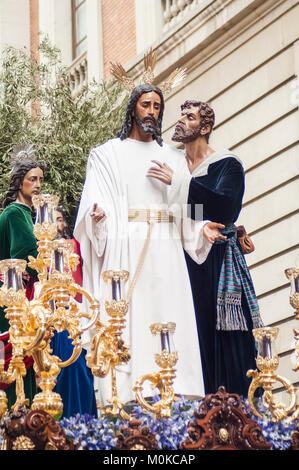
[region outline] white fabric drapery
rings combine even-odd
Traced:
[[[146,236],[148,226],[146,222],[128,222],[128,208],[145,208],[169,210],[169,188],[161,182],[146,176],[147,171],[153,159],[165,162],[172,168],[177,178],[184,177],[186,165],[183,153],[165,144],[161,148],[155,141],[148,143],[127,139],[123,141],[112,139],[91,151],[87,165],[86,179],[78,212],[74,235],[79,242],[83,261],[83,284],[101,303],[101,321],[107,322],[108,318],[104,308],[105,300],[111,298],[110,289],[101,278],[101,273],[108,269],[126,269],[130,274],[127,289],[134,274]],[[134,398],[132,389],[138,376],[159,370],[154,361],[155,343],[148,327],[154,322],[171,321],[176,322],[176,330],[174,340],[178,353],[177,374],[174,384],[175,392],[180,394],[204,396],[204,389],[195,315],[191,290],[181,239],[181,219],[175,203],[176,223],[155,223],[152,228],[152,233],[147,255],[130,302],[124,338],[130,349],[131,358],[128,364],[120,367],[117,374],[118,394],[121,400],[128,401]],[[208,254],[211,246],[202,236],[203,221],[197,223],[193,221],[184,229],[183,238],[184,247],[197,262],[203,262]],[[100,403],[104,405],[111,394],[110,377],[99,379]],[[89,217],[95,202],[106,212],[106,220],[97,224]],[[83,339],[87,348],[90,341],[90,332],[86,332]]]

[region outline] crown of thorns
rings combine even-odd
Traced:
[[[137,85],[134,80],[135,79],[130,78],[128,74],[120,63],[114,63],[110,62],[111,67],[110,70],[111,73],[116,79],[127,91],[131,92]],[[144,71],[141,77],[141,83],[148,84],[153,84],[155,77],[154,72],[154,68],[156,64],[157,60],[157,54],[150,49],[144,56]],[[163,94],[168,94],[172,89],[180,84],[186,77],[186,69],[176,68],[170,75],[159,87]]]

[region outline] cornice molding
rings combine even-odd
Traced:
[[[206,0],[184,20],[185,21],[168,31],[160,38],[152,44],[152,48],[156,51],[158,59],[155,69],[156,75],[156,84],[164,80],[171,70],[177,67],[184,67],[188,62],[188,75],[192,68],[199,65],[198,57],[194,66],[191,60],[202,51],[202,58],[201,62],[205,60],[218,50],[226,45],[228,41],[232,41],[251,25],[257,21],[263,12],[268,13],[282,4],[287,4],[290,2],[283,0]],[[134,60],[127,64],[126,70],[136,79],[143,72],[143,53],[137,56]],[[219,44],[219,38],[223,38],[223,42]],[[259,15],[257,15],[257,9],[259,9]]]

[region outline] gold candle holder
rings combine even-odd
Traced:
[[[0,293],[0,301],[3,306],[11,307],[16,306],[21,306],[26,298],[23,283],[22,277],[27,265],[26,260],[10,259],[0,261],[0,270],[4,277],[4,281]]]
[[[58,205],[59,199],[56,195],[46,194],[40,194],[32,196],[32,201],[33,205],[36,210],[36,217],[34,227],[34,234],[38,240],[53,240],[57,234],[57,228],[54,217],[54,212]]]
[[[295,310],[295,318],[299,321],[299,268],[294,266],[293,268],[289,268],[285,270],[285,276],[289,279],[290,283],[290,291],[289,300],[290,304]],[[295,350],[296,366],[292,369],[295,371],[299,371],[299,329],[294,328],[293,331],[295,343]]]
[[[125,319],[128,309],[128,303],[123,297],[123,286],[129,278],[129,272],[122,270],[110,270],[102,273],[103,280],[107,283],[111,285],[111,299],[105,301],[105,309],[110,318],[108,324],[104,325],[99,320],[96,325],[96,331],[92,341],[90,354],[86,355],[86,360],[94,375],[103,378],[110,372],[111,376],[111,397],[108,401],[111,405],[107,406],[102,410],[103,414],[110,415],[119,415],[124,419],[129,420],[130,416],[124,410],[124,403],[119,399],[117,390],[116,367],[126,363],[130,360],[129,348],[124,342],[122,338],[122,333],[125,326]]]
[[[155,323],[150,326],[151,333],[159,339],[159,349],[160,351],[155,354],[155,363],[162,369],[158,372],[144,375],[137,380],[133,389],[135,392],[135,396],[138,403],[147,410],[155,414],[156,418],[171,417],[171,405],[175,400],[175,396],[173,386],[173,382],[176,376],[174,368],[178,359],[178,355],[174,348],[173,341],[173,333],[174,335],[176,325],[172,322],[166,323]],[[148,381],[152,384],[152,388],[158,388],[162,397],[158,402],[151,404],[143,397],[144,382]]]
[[[0,381],[8,384],[16,382],[16,388],[17,400],[13,407],[28,405],[29,401],[25,397],[23,379],[26,374],[26,368],[23,361],[24,355],[24,336],[26,337],[24,322],[28,303],[23,286],[22,277],[26,267],[26,261],[15,259],[8,259],[0,262],[0,270],[4,276],[4,282],[0,290],[0,306],[5,307],[4,311],[6,317],[9,321],[10,325],[9,332],[10,340],[12,344],[12,357],[7,371],[4,370],[4,364],[0,363]]]
[[[6,396],[6,393],[2,390],[0,390],[0,421],[1,421],[7,412],[7,406],[8,400]]]
[[[4,364],[0,364],[0,381],[7,383],[16,382],[16,391],[17,399],[12,409],[28,405],[28,401],[25,397],[23,379],[26,374],[26,370],[23,360],[26,355],[32,356],[34,360],[34,368],[40,378],[39,385],[42,391],[35,396],[32,405],[32,410],[43,410],[54,416],[60,414],[64,408],[60,395],[53,391],[60,370],[76,361],[82,351],[81,337],[82,333],[93,326],[99,317],[100,309],[99,303],[84,289],[73,282],[72,273],[78,262],[78,256],[73,253],[73,246],[71,242],[64,240],[53,240],[56,234],[56,225],[53,221],[52,214],[58,202],[58,197],[49,195],[34,196],[33,200],[37,213],[34,233],[38,240],[38,255],[37,259],[30,257],[29,267],[37,270],[39,277],[39,282],[35,284],[34,300],[28,301],[26,297],[22,282],[22,274],[26,267],[26,260],[5,260],[1,262],[0,269],[4,276],[4,283],[0,290],[0,302],[2,306],[6,306],[5,312],[10,324],[9,334],[13,352],[8,370],[4,372]],[[54,330],[59,332],[67,330],[74,346],[71,357],[64,361],[51,353],[50,342]],[[82,294],[90,304],[91,313],[80,312],[74,299],[78,292]],[[0,410],[5,409],[4,397],[0,397]],[[89,319],[84,327],[80,326],[82,317]]]
[[[58,308],[61,307],[62,309],[69,308],[69,303],[71,295],[71,290],[68,288],[74,284],[73,280],[72,269],[75,269],[79,261],[79,257],[75,254],[72,241],[63,239],[51,241],[49,246],[50,250],[50,263],[47,282],[44,287],[44,289],[51,288],[51,297]]]
[[[59,199],[56,195],[46,194],[33,195],[32,202],[36,211],[36,215],[34,227],[34,234],[38,241],[37,243],[38,247],[38,256],[36,259],[29,255],[30,262],[29,266],[39,272],[39,280],[43,281],[47,279],[47,275],[50,264],[50,242],[57,236],[57,228],[54,216],[54,212],[58,205]]]
[[[272,420],[276,422],[286,417],[295,410],[297,405],[296,390],[289,380],[275,373],[279,364],[279,358],[276,352],[275,342],[279,332],[279,328],[269,327],[259,328],[253,330],[253,334],[258,346],[258,355],[256,359],[256,363],[259,370],[249,370],[246,375],[253,378],[248,391],[248,398],[254,412],[257,416],[262,417],[255,405],[254,394],[256,390],[260,387],[264,390],[263,397],[263,404],[270,412],[272,416]],[[289,406],[275,401],[273,394],[273,386],[276,382],[280,382],[284,387],[289,395],[290,399]],[[298,410],[293,414],[292,419],[298,419]]]
[[[35,370],[40,377],[39,386],[42,391],[33,398],[32,410],[43,410],[54,416],[61,414],[63,410],[63,403],[59,394],[53,391],[58,376],[62,368],[69,366],[77,360],[82,351],[81,334],[94,325],[99,315],[100,307],[98,302],[84,289],[73,282],[72,271],[78,263],[78,256],[73,253],[73,245],[71,241],[61,239],[51,241],[48,246],[50,253],[46,254],[50,261],[50,266],[47,280],[42,282],[42,288],[36,301],[47,309],[47,313],[43,317],[43,321],[46,325],[45,334],[45,340],[41,346],[32,350],[32,354],[35,364]],[[54,330],[60,332],[67,330],[74,346],[71,356],[65,361],[61,361],[59,357],[53,355],[50,346],[50,341]],[[74,299],[77,293],[82,294],[90,303],[91,314],[81,313]],[[90,320],[85,326],[81,328],[81,320],[84,316]]]
[[[295,313],[296,319],[299,319],[299,268],[297,267],[292,267],[294,268],[289,268],[285,270],[285,274],[288,279],[290,282],[290,294],[289,299],[291,306],[295,309]]]

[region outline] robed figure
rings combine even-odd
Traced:
[[[138,276],[130,297],[129,306],[123,338],[129,346],[131,358],[129,362],[118,369],[117,378],[119,397],[123,402],[134,399],[133,387],[138,377],[158,370],[153,357],[156,351],[149,327],[154,322],[176,322],[174,341],[178,353],[177,374],[174,384],[175,392],[179,394],[203,396],[205,392],[203,383],[201,362],[192,295],[179,228],[170,216],[168,193],[165,184],[147,177],[153,159],[162,159],[178,171],[182,164],[181,152],[161,142],[161,124],[164,104],[163,95],[159,89],[150,85],[139,85],[132,93],[128,104],[126,119],[119,136],[93,149],[88,158],[85,182],[74,232],[75,238],[79,241],[83,260],[83,284],[101,303],[101,321],[106,323],[108,319],[105,309],[105,300],[111,298],[110,286],[105,284],[101,276],[104,271],[123,269],[130,272],[125,297],[130,290],[132,281],[137,271]],[[203,236],[204,221],[199,221],[185,247],[196,262],[204,262],[212,244]],[[101,403],[106,404],[111,395],[109,377],[98,382]],[[158,212],[164,214],[161,221],[149,218]],[[152,395],[153,391],[149,389],[146,393]],[[86,343],[91,339],[85,336]]]
[[[169,191],[171,195],[171,202],[177,201],[181,204],[188,204],[188,215],[192,220],[201,219],[220,222],[225,227],[221,231],[225,238],[215,240],[206,260],[198,265],[186,250],[185,255],[191,283],[196,315],[198,335],[200,346],[206,393],[215,393],[223,384],[228,392],[247,396],[250,379],[246,376],[248,369],[255,369],[256,346],[252,330],[263,325],[253,284],[246,262],[242,248],[238,240],[236,222],[241,210],[244,191],[244,171],[242,163],[239,158],[227,149],[214,150],[208,145],[210,133],[213,127],[215,118],[214,112],[207,103],[195,101],[186,101],[181,107],[181,113],[172,140],[185,144],[185,169],[178,175],[175,171],[171,176],[171,183]],[[160,167],[153,176],[161,179],[163,169],[172,172],[158,161]]]
[[[29,256],[37,257],[37,242],[33,232],[32,209],[32,196],[40,192],[43,180],[44,172],[43,166],[32,158],[33,151],[30,146],[24,146],[24,150],[19,151],[18,146],[12,154],[11,161],[12,167],[10,185],[3,202],[4,209],[0,216],[0,260],[9,259],[23,259],[27,261]],[[1,348],[0,352],[5,362],[4,366],[6,371],[12,357],[12,346],[9,340],[9,322],[5,315],[5,307],[0,309],[0,340]],[[33,367],[33,358],[30,356],[25,356],[24,361],[27,373],[24,379],[24,389],[25,395],[31,405],[34,396],[37,392],[36,379]],[[23,282],[26,289],[26,297],[30,300],[32,299],[34,290],[34,284],[37,279],[37,272],[28,267],[24,275]],[[8,409],[16,402],[16,390],[15,381],[11,384],[0,383],[0,389],[5,390],[8,401]],[[4,283],[0,272],[0,286]]]

